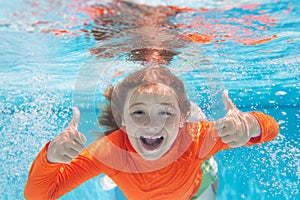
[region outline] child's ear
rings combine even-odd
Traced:
[[[125,122],[123,116],[122,118],[120,126],[120,129],[125,132],[126,132]]]
[[[181,115],[180,118],[179,127],[182,128],[183,127],[185,122],[186,122],[188,118],[188,114],[186,115]]]
[[[190,111],[189,111],[185,114],[181,114],[180,120],[184,122],[185,122],[189,119],[190,115]]]
[[[123,116],[122,115],[121,126],[121,127],[125,127],[125,121]]]

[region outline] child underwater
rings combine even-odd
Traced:
[[[106,97],[110,103],[99,118],[100,125],[109,126],[113,131],[108,135],[97,140],[85,148],[83,145],[86,141],[84,135],[78,132],[78,122],[81,115],[77,107],[73,109],[73,117],[68,127],[44,147],[33,162],[25,189],[25,199],[56,199],[91,178],[103,173],[109,176],[122,190],[128,199],[192,199],[197,193],[201,184],[203,175],[200,167],[204,161],[219,151],[226,149],[257,144],[270,141],[278,135],[278,125],[273,118],[260,112],[242,112],[233,104],[228,95],[228,91],[223,91],[223,101],[227,112],[225,117],[214,122],[203,121],[199,122],[187,122],[190,112],[191,105],[186,95],[183,82],[169,70],[164,67],[155,66],[144,68],[130,74],[116,86],[110,86],[106,92]]]
[[[192,199],[203,200],[212,200],[216,199],[216,195],[218,188],[218,166],[216,161],[214,157],[213,156],[204,161],[204,162],[200,167],[202,171],[203,177],[200,187],[196,195],[194,195]],[[126,198],[123,193],[111,179],[106,175],[100,178],[100,184],[103,190],[108,191],[109,191],[113,190],[115,198],[115,199],[120,200],[126,199]],[[194,122],[207,121],[205,114],[197,104],[193,102],[190,102],[191,105],[190,110],[190,115],[188,121],[190,122]]]
[[[259,112],[245,113],[240,112],[233,104],[225,90],[223,97],[227,113],[226,117],[214,123],[205,121],[199,119],[194,122],[187,122],[193,113],[191,104],[187,99],[182,81],[175,76],[165,67],[149,67],[131,74],[117,86],[108,88],[106,95],[109,105],[99,118],[99,124],[108,128],[110,134],[96,141],[87,147],[83,146],[86,140],[84,136],[77,131],[80,112],[75,107],[73,118],[68,127],[52,141],[47,143],[32,164],[25,190],[25,198],[30,199],[56,199],[89,179],[102,173],[107,174],[122,190],[128,199],[208,199],[203,192],[216,182],[216,174],[210,175],[209,167],[213,166],[213,155],[219,150],[270,141],[278,134],[278,125],[272,118]],[[189,10],[170,6],[163,6],[155,7],[137,4],[124,1],[113,1],[111,10],[104,7],[95,7],[97,15],[94,20],[93,36],[100,46],[90,51],[98,57],[116,57],[126,51],[130,52],[129,58],[135,61],[155,63],[157,65],[168,65],[174,56],[179,54],[178,49],[184,47],[187,42],[207,40],[203,35],[187,34],[179,34],[175,31],[170,31],[181,27],[181,24],[172,24],[171,20],[178,14]],[[105,43],[111,38],[129,33],[133,30],[135,35],[129,42],[133,46],[129,49],[125,47],[107,51],[111,47]]]

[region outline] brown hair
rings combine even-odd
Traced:
[[[181,112],[181,114],[186,118],[189,113],[190,107],[190,103],[186,95],[183,82],[175,75],[166,68],[162,67],[148,67],[137,71],[129,75],[115,87],[111,85],[107,88],[103,95],[106,99],[108,103],[102,111],[98,119],[99,124],[104,127],[108,130],[114,130],[118,129],[122,119],[120,113],[123,113],[124,105],[128,91],[139,86],[146,84],[152,83],[161,84],[165,85],[169,87],[173,90],[177,97]]]
[[[136,49],[131,51],[129,56],[129,60],[137,61],[141,61],[143,63],[155,63],[159,65],[168,65],[171,61],[175,55],[180,54],[177,52],[165,49],[151,48],[142,48],[140,49]]]

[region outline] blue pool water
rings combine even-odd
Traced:
[[[200,105],[212,121],[223,115],[217,111],[222,107],[218,95],[222,89],[227,88],[235,104],[243,111],[260,110],[274,117],[280,125],[280,134],[275,140],[269,143],[247,148],[241,148],[220,152],[216,156],[219,167],[219,189],[217,199],[260,199],[267,200],[300,199],[299,191],[300,173],[300,37],[300,4],[298,0],[287,1],[278,0],[198,1],[154,0],[151,5],[175,5],[180,7],[201,8],[194,12],[184,12],[170,19],[171,23],[186,25],[175,30],[182,34],[196,33],[201,36],[200,41],[194,41],[179,49],[182,53],[174,58],[170,66],[185,82],[190,99]],[[95,98],[95,93],[118,71],[126,70],[132,63],[121,57],[131,46],[126,41],[127,34],[112,38],[103,43],[96,41],[91,33],[94,11],[87,9],[96,4],[97,0],[79,1],[53,1],[14,0],[0,2],[0,137],[0,159],[1,163],[0,178],[0,199],[23,199],[23,190],[31,163],[43,145],[66,127],[71,117],[70,106],[82,106],[83,118],[94,112],[94,105],[88,104],[85,98]],[[114,191],[104,192],[100,185],[99,177],[95,177],[60,199],[114,199]],[[97,69],[89,67],[95,62],[95,55],[91,53],[93,48],[109,46],[107,53],[116,52],[118,59],[101,57],[96,60],[99,64]],[[84,82],[85,73],[89,75],[86,83],[77,83],[80,76]],[[148,1],[135,0],[135,2],[148,3]],[[98,79],[95,75],[104,76]],[[121,27],[111,27],[115,30]]]

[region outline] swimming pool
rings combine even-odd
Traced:
[[[215,113],[209,113],[210,103],[201,95],[204,90],[213,93],[227,87],[234,101],[241,110],[261,110],[275,117],[280,125],[280,135],[273,142],[249,148],[242,148],[217,153],[220,181],[218,199],[299,199],[300,163],[299,137],[300,129],[300,61],[300,28],[300,4],[297,0],[289,1],[272,0],[264,1],[188,1],[156,1],[152,4],[176,5],[182,7],[202,8],[195,12],[186,12],[172,18],[172,24],[185,24],[175,30],[185,33],[200,33],[200,37],[192,37],[195,41],[184,47],[184,51],[180,57],[175,58],[173,63],[174,69],[184,79],[188,86],[188,93],[191,99],[203,107],[212,119],[216,118]],[[31,163],[44,144],[60,132],[67,124],[71,116],[70,108],[74,103],[74,95],[85,95],[78,88],[78,76],[90,63],[94,56],[91,50],[99,45],[90,33],[93,22],[93,14],[98,11],[89,8],[97,1],[51,1],[41,0],[37,2],[29,0],[23,1],[14,0],[0,2],[0,30],[1,34],[0,47],[0,90],[0,132],[1,136],[0,149],[1,168],[0,199],[23,199],[23,189]],[[99,185],[99,177],[95,177],[61,199],[108,199],[112,197],[112,192],[104,192]],[[104,73],[108,78],[127,66],[121,64],[119,68]],[[104,45],[121,43],[125,49],[126,45],[121,36],[118,40]],[[115,63],[100,57],[102,63]],[[94,91],[93,87],[89,89],[84,86],[85,92]],[[206,81],[211,81],[210,85],[200,85]],[[212,97],[211,101],[218,101],[217,97]],[[219,101],[212,106],[218,107]],[[97,81],[96,87],[102,87]],[[86,113],[93,113],[88,108]],[[182,62],[182,57],[188,61]],[[116,45],[111,49],[118,49]],[[104,68],[99,72],[105,72]]]

